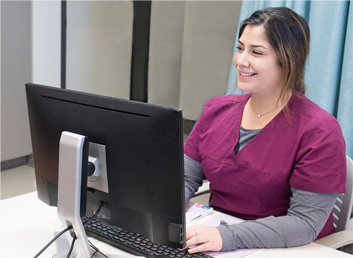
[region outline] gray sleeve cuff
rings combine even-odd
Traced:
[[[228,225],[225,221],[221,221],[221,225],[217,227],[221,235],[222,241],[222,250],[220,251],[234,251],[236,248],[235,244],[234,246],[233,236],[232,232],[227,225]],[[234,225],[233,226],[234,228]]]

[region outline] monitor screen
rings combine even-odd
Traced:
[[[100,204],[105,204],[98,216],[111,224],[140,234],[148,238],[153,242],[173,247],[183,247],[185,224],[183,154],[182,114],[180,109],[167,108],[145,103],[79,92],[35,84],[26,84],[26,89],[35,172],[38,195],[40,199],[49,205],[56,206],[58,195],[58,175],[59,143],[61,135],[65,131],[85,136],[89,141],[89,156],[95,158],[91,162],[101,169],[102,174],[88,182],[87,192],[86,211],[87,216],[91,216]],[[181,242],[175,241],[171,235],[171,225],[177,225],[181,228],[182,234]],[[97,185],[95,181],[100,181]]]

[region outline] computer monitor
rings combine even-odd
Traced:
[[[90,163],[96,164],[102,172],[98,179],[93,177],[88,183],[87,191],[83,195],[82,204],[87,216],[91,216],[102,202],[104,205],[98,216],[111,224],[140,234],[154,242],[176,248],[183,247],[185,239],[185,222],[183,154],[182,114],[180,109],[163,107],[146,103],[91,94],[29,83],[26,88],[35,173],[38,195],[39,199],[52,206],[56,206],[58,197],[58,178],[59,142],[63,131],[81,135],[87,138],[89,142],[89,156],[94,156]]]

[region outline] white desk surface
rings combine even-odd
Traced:
[[[55,207],[49,207],[37,198],[37,192],[31,193],[11,198],[0,201],[0,258],[17,258],[32,257],[46,244],[52,239],[54,231],[60,231],[62,228],[59,220],[57,216],[57,212]],[[352,258],[353,256],[342,252],[313,243],[296,248],[266,249],[262,249],[245,257],[248,258],[287,258],[296,257],[304,258],[308,257],[333,258]],[[98,247],[101,251],[109,256],[114,254],[114,258],[118,255],[122,257],[133,256],[106,244],[90,238],[91,242]],[[50,258],[57,251],[54,243],[39,257]]]

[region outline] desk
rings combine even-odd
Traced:
[[[54,231],[59,231],[61,227],[60,221],[57,215],[56,207],[49,207],[37,198],[37,192],[31,193],[11,198],[0,201],[0,258],[15,258],[32,257],[46,244],[52,239]],[[262,249],[245,257],[248,258],[292,258],[309,258],[317,257],[324,258],[352,258],[353,256],[342,252],[313,243],[296,248],[266,249]],[[101,251],[109,256],[109,254],[119,255],[122,257],[131,257],[132,255],[99,241],[90,238],[91,242],[98,247]],[[51,245],[40,257],[47,258],[51,257],[56,251],[55,245]]]

